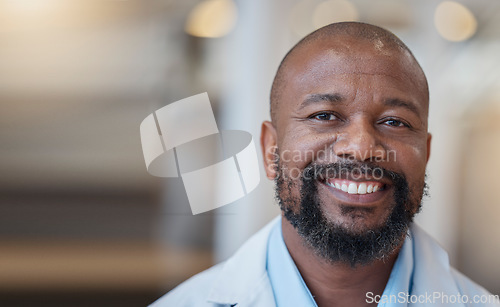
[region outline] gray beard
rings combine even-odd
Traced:
[[[283,197],[285,189],[289,191],[294,185],[293,180],[277,176],[275,180],[276,190],[276,198],[285,217],[293,226],[299,234],[318,256],[332,263],[340,262],[350,264],[352,268],[361,265],[367,265],[376,260],[383,260],[389,257],[404,241],[414,217],[421,209],[420,197],[417,204],[411,202],[409,187],[404,175],[383,169],[376,166],[391,181],[394,188],[394,201],[391,212],[383,225],[374,229],[370,229],[362,233],[354,233],[345,227],[331,223],[322,211],[317,191],[318,177],[334,168],[347,170],[355,168],[367,171],[375,171],[375,166],[363,163],[348,162],[325,165],[310,165],[304,169],[301,179],[300,197]],[[345,205],[341,207],[342,214],[347,214],[355,209],[350,206]],[[426,194],[426,186],[424,181],[422,194]],[[282,174],[279,162],[277,168],[278,174]],[[298,213],[294,212],[293,208],[300,208]]]

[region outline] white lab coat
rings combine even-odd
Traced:
[[[150,307],[195,307],[202,306],[219,307],[224,306],[251,307],[272,307],[276,306],[272,289],[266,268],[268,238],[273,225],[281,222],[281,218],[277,217],[253,236],[228,260],[194,276],[177,287],[153,303]],[[424,295],[431,292],[440,292],[451,295],[467,295],[471,298],[475,295],[490,295],[488,291],[473,282],[450,266],[447,253],[426,233],[416,225],[412,225],[411,229],[414,248],[414,265],[412,295]],[[500,304],[430,304],[421,303],[414,306],[500,306]]]

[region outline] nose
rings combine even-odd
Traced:
[[[369,162],[383,161],[387,158],[387,153],[384,147],[381,143],[378,135],[376,129],[370,121],[366,119],[359,119],[353,120],[338,134],[335,142],[333,145],[333,151],[335,155],[344,159],[354,160],[362,162],[371,161]]]

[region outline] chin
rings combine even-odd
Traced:
[[[352,234],[364,234],[372,230],[378,230],[386,224],[390,212],[385,213],[379,217],[374,207],[364,207],[344,205],[339,205],[339,212],[334,215],[326,212],[323,212],[329,223],[342,228]]]

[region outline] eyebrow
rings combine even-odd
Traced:
[[[331,93],[327,94],[312,94],[308,95],[304,101],[300,104],[299,109],[300,110],[312,104],[322,102],[338,103],[344,101],[344,97],[341,95],[337,93]]]
[[[392,107],[401,107],[405,108],[414,113],[417,115],[420,115],[419,111],[415,104],[411,103],[413,102],[405,101],[400,99],[394,98],[390,99],[386,99],[384,102],[384,105]]]
[[[312,104],[323,102],[329,102],[333,104],[337,104],[345,101],[344,97],[338,93],[327,93],[325,94],[312,94],[308,95],[304,101],[300,104],[299,109],[300,110]],[[384,106],[395,107],[400,107],[405,108],[410,111],[418,115],[420,114],[418,108],[414,103],[397,98],[389,98],[384,101]]]

